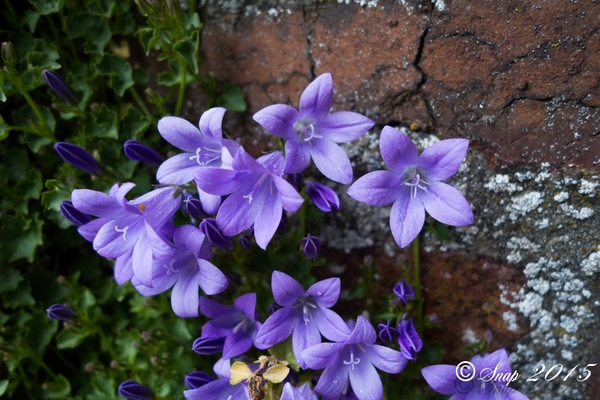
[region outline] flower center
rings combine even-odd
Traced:
[[[243,199],[244,198],[248,199],[249,203],[250,204],[251,204],[255,194],[264,182],[269,175],[267,174],[263,174],[256,182],[253,187],[251,191],[246,195],[243,195]],[[272,188],[272,183],[271,185],[271,195],[273,191]]]
[[[430,185],[430,183],[423,179],[418,169],[414,168],[408,175],[408,177],[402,184],[411,187],[411,198],[416,198],[417,194],[417,189],[420,189],[426,192],[429,191],[425,185]]]
[[[221,148],[212,148],[206,146],[197,148],[196,152],[194,156],[189,157],[190,160],[196,160],[199,165],[204,166],[209,164],[212,162],[221,158],[222,151]]]
[[[294,130],[298,135],[298,141],[301,137],[307,142],[314,138],[322,138],[321,135],[315,133],[314,123],[309,123],[311,122],[301,119],[294,124]]]
[[[353,351],[351,349],[350,355],[350,359],[349,361],[345,360],[342,362],[346,365],[350,365],[352,370],[356,369],[354,367],[354,366],[360,363],[360,358],[356,357],[355,359]]]
[[[165,268],[167,268],[167,275],[172,275],[170,274],[175,273],[179,272],[179,268],[177,268],[173,265],[176,261],[176,259],[172,259],[169,266],[165,265],[162,266]]]
[[[302,307],[303,315],[303,319],[306,326],[312,319],[311,308],[316,310],[317,306],[309,301],[313,299],[311,297],[305,298],[304,297],[298,299],[298,303],[292,307],[295,308]]]
[[[123,234],[122,236],[125,241],[129,241],[128,240],[126,236],[127,232],[129,228],[129,226],[125,226],[125,227],[121,229],[117,227],[119,226],[115,226],[115,231]]]
[[[244,317],[234,328],[232,331],[233,335],[241,330],[244,331],[246,331],[250,321],[248,318]]]

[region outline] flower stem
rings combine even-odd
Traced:
[[[152,119],[152,115],[151,113],[142,99],[138,93],[133,86],[128,89],[133,98],[135,102],[144,114],[148,118]]]
[[[182,57],[178,57],[180,62],[181,70],[181,78],[179,86],[179,90],[178,97],[175,110],[175,115],[180,115],[182,110],[183,106],[185,91],[187,80],[187,66],[185,60],[182,59]]]
[[[420,248],[419,237],[417,236],[412,243],[413,255],[413,287],[415,291],[416,299],[419,303],[417,311],[417,325],[416,323],[417,330],[420,334],[422,332],[423,312],[423,304],[424,302],[421,296],[421,292],[420,267]]]
[[[34,132],[41,136],[46,137],[52,140],[52,141],[56,141],[53,133],[47,123],[43,115],[37,105],[33,99],[25,89],[22,84],[19,77],[11,79],[9,75],[8,79],[9,78],[26,100],[31,108],[38,118],[45,132]]]
[[[29,357],[30,357],[40,366],[56,381],[58,381],[58,376],[54,373],[52,369],[50,369],[46,363],[36,355],[33,349],[29,349]]]

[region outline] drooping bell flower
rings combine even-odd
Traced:
[[[60,74],[52,70],[42,70],[42,76],[44,80],[65,102],[69,104],[73,104],[77,102],[77,98],[72,92],[67,84]]]
[[[153,149],[146,145],[138,141],[134,140],[127,140],[123,146],[124,152],[127,157],[132,160],[150,164],[155,165],[160,165],[164,158],[157,152]]]

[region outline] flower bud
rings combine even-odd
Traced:
[[[195,371],[186,375],[184,379],[185,383],[189,389],[194,390],[192,389],[197,389],[201,387],[210,382],[214,381],[216,378],[212,377],[212,376],[201,371]]]
[[[317,208],[325,212],[331,212],[333,207],[339,210],[341,207],[341,205],[338,197],[334,190],[322,184],[312,181],[306,181],[306,192],[313,202]]]
[[[269,316],[273,314],[278,310],[282,308],[284,308],[283,307],[276,303],[270,303],[268,307],[268,312]]]
[[[249,232],[247,234],[241,235],[238,239],[238,244],[246,250],[249,251],[252,249],[253,243],[252,244],[253,229],[251,228]]]
[[[1,47],[1,49],[2,59],[5,64],[9,66],[13,66],[17,63],[18,59],[15,48],[14,47],[11,42],[2,42]]]
[[[206,237],[211,244],[220,249],[224,251],[230,250],[233,248],[233,244],[230,238],[224,235],[219,229],[214,218],[206,218],[200,223],[199,228]]]
[[[214,338],[209,338],[199,337],[193,342],[192,350],[197,353],[203,355],[211,355],[222,351],[223,349],[226,337]]]
[[[194,197],[190,196],[184,202],[185,206],[185,210],[189,216],[197,220],[201,220],[205,218],[207,214],[204,211],[202,205],[200,201]]]
[[[81,212],[74,207],[72,201],[68,200],[60,202],[60,211],[63,216],[69,221],[78,227],[79,227],[93,220],[93,218],[89,215]]]
[[[151,400],[154,398],[154,394],[150,388],[133,380],[127,380],[119,385],[118,390],[119,395],[129,400]]]
[[[301,173],[291,174],[287,174],[286,180],[298,191],[301,191],[304,184],[304,177],[303,173],[299,172]]]
[[[306,238],[302,238],[302,248],[303,252],[307,258],[314,260],[317,258],[319,251],[321,243],[319,237],[313,236],[309,233]]]
[[[69,87],[61,75],[54,71],[49,70],[42,71],[42,76],[44,80],[65,102],[69,104],[73,104],[77,102],[77,98],[75,96],[71,91]]]
[[[379,326],[379,332],[378,336],[381,341],[386,344],[389,344],[393,342],[397,339],[398,334],[398,330],[395,328],[390,326],[390,321],[388,320],[386,324],[379,323],[378,328]]]
[[[423,345],[422,341],[418,334],[413,322],[412,318],[404,319],[400,322],[398,326],[398,341],[402,355],[406,358],[412,360],[416,359],[416,353],[422,349]]]
[[[61,304],[53,304],[46,310],[48,318],[53,320],[64,321],[71,321],[78,315],[75,311]]]
[[[102,171],[100,167],[100,163],[90,154],[86,150],[76,145],[66,142],[58,142],[53,146],[61,158],[65,161],[89,173],[89,174],[102,175]]]
[[[393,289],[394,294],[398,297],[397,302],[398,303],[401,301],[408,305],[408,299],[415,299],[415,294],[414,289],[405,281],[407,280],[403,280],[397,283]]]
[[[162,163],[163,159],[158,152],[151,148],[138,141],[132,140],[127,140],[123,146],[125,154],[129,159],[155,165],[159,165]]]

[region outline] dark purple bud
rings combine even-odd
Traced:
[[[251,230],[246,234],[242,235],[238,238],[238,244],[246,250],[249,251],[251,250],[253,246],[252,239],[253,233],[253,229],[249,229]]]
[[[227,278],[230,284],[238,286],[241,285],[242,281],[242,276],[232,271],[225,273],[225,275]]]
[[[81,212],[74,207],[72,201],[67,200],[61,202],[60,207],[60,211],[63,216],[68,220],[78,227],[79,227],[93,220],[93,218],[89,215]]]
[[[403,280],[397,283],[393,289],[394,294],[398,297],[397,302],[398,303],[401,301],[407,304],[409,299],[415,299],[415,294],[414,289],[405,281],[407,280]]]
[[[284,212],[283,211],[282,216],[280,222],[277,229],[277,232],[282,233],[283,233],[286,231],[288,223],[288,217],[286,213]]]
[[[378,328],[379,326],[379,332],[378,336],[381,341],[386,344],[389,344],[394,342],[397,338],[398,334],[398,330],[395,328],[390,326],[390,321],[388,320],[386,324],[379,323]]]
[[[286,178],[289,183],[298,191],[300,192],[301,191],[304,184],[304,177],[303,173],[299,172],[301,173],[291,174],[287,174]]]
[[[189,389],[193,390],[201,387],[210,382],[211,382],[217,379],[208,374],[201,371],[195,371],[186,375],[184,379],[185,383]]]
[[[75,311],[67,307],[60,304],[52,304],[46,311],[49,318],[53,320],[64,321],[71,321],[78,315]]]
[[[102,175],[102,171],[100,167],[100,163],[90,154],[87,151],[80,147],[71,143],[65,142],[58,142],[53,146],[61,158],[65,161],[89,173],[89,174]]]
[[[223,349],[226,337],[214,338],[209,338],[199,337],[193,342],[192,350],[197,353],[203,355],[211,355],[222,351]]]
[[[127,380],[119,385],[118,390],[119,395],[126,399],[133,400],[152,400],[154,397],[152,390],[146,386],[137,382],[133,380]]]
[[[306,181],[306,192],[313,202],[317,208],[325,212],[331,212],[333,207],[339,210],[341,207],[341,205],[338,197],[334,190],[322,184],[312,181]]]
[[[303,252],[307,258],[314,260],[317,258],[321,244],[320,240],[317,236],[313,236],[309,233],[306,238],[302,238],[302,248]]]
[[[129,159],[155,165],[159,165],[163,162],[163,157],[157,152],[153,149],[149,147],[138,141],[133,140],[129,140],[124,143],[123,148],[125,154]]]
[[[189,216],[197,220],[202,220],[208,215],[204,211],[201,204],[200,200],[190,196],[184,201],[185,205],[185,210]]]
[[[268,312],[269,316],[273,314],[278,310],[282,308],[283,307],[276,303],[271,303],[268,307]]]
[[[233,244],[230,238],[224,235],[219,229],[214,218],[206,218],[200,223],[199,228],[201,231],[212,245],[224,251],[230,250],[233,248]]]
[[[490,345],[493,339],[493,334],[490,330],[486,330],[484,333],[484,337],[483,338],[488,345]]]
[[[69,104],[73,104],[77,102],[77,98],[75,96],[71,91],[69,87],[61,75],[54,71],[50,70],[42,70],[42,76],[44,80],[65,102]]]
[[[398,341],[402,355],[406,358],[412,360],[416,359],[416,353],[422,349],[423,344],[414,325],[412,318],[404,319],[399,323],[398,328]]]

